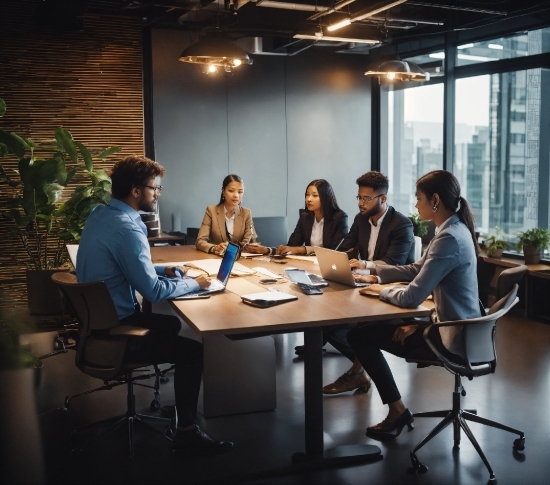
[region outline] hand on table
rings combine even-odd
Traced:
[[[228,244],[227,242],[223,242],[219,244],[215,246],[214,245],[212,252],[215,254],[220,255],[220,256],[224,254]]]
[[[200,289],[204,289],[210,286],[211,282],[210,281],[206,276],[201,274],[195,278],[195,280],[199,285]]]
[[[251,244],[246,245],[243,250],[250,253],[258,254],[262,254],[266,255],[270,253],[269,248],[268,248],[259,244],[253,243],[249,243]]]
[[[283,245],[279,245],[276,249],[275,255],[296,254],[306,255],[307,254],[305,246],[300,246],[296,247]]]
[[[349,260],[350,268],[355,269],[364,269],[366,268],[366,264],[364,261],[360,261],[356,259],[351,259]]]
[[[369,289],[371,289],[376,292],[377,290],[378,294],[382,289],[382,286],[377,284],[378,280],[376,276],[370,275],[363,275],[353,274],[354,280],[358,282],[368,283],[370,284]]]

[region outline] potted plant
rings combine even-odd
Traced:
[[[15,156],[18,161],[18,170],[9,174],[0,164],[0,180],[6,182],[12,189],[9,197],[0,202],[0,218],[11,224],[10,236],[19,239],[28,258],[20,262],[27,266],[27,285],[30,311],[37,314],[59,313],[58,296],[59,292],[55,286],[50,284],[51,273],[64,265],[66,260],[65,242],[72,239],[78,240],[85,219],[93,207],[108,197],[106,193],[110,191],[110,180],[103,170],[93,171],[93,155],[83,144],[75,141],[69,131],[59,126],[55,132],[55,140],[39,143],[0,129],[0,157]],[[78,172],[92,181],[83,188],[77,187],[66,202],[62,202],[63,192]],[[96,155],[103,160],[111,154],[120,151],[119,147],[112,147]],[[0,117],[6,112],[5,103],[0,100]]]
[[[410,213],[409,218],[413,225],[413,230],[414,236],[418,236],[421,237],[425,236],[428,232],[428,226],[426,222],[421,219],[417,213]]]
[[[508,244],[505,239],[506,235],[497,225],[495,228],[495,234],[489,236],[485,242],[485,249],[487,256],[498,259],[502,257],[503,250],[508,249]]]
[[[533,228],[526,231],[519,232],[516,247],[519,252],[523,250],[525,262],[527,264],[538,264],[540,260],[540,252],[547,247],[550,241],[550,234],[548,230],[544,228]]]

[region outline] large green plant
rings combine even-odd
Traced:
[[[410,213],[409,215],[409,219],[410,219],[413,225],[414,234],[420,237],[421,237],[425,236],[428,232],[428,226],[426,222],[420,218],[420,216],[416,213]]]
[[[13,188],[13,195],[0,204],[1,218],[12,223],[11,236],[16,236],[22,243],[29,259],[27,266],[32,269],[46,269],[58,267],[63,263],[64,243],[72,239],[78,240],[86,217],[96,204],[108,201],[110,189],[110,179],[103,170],[94,170],[93,163],[94,156],[102,160],[121,149],[115,146],[94,155],[81,143],[74,140],[70,132],[59,126],[55,132],[55,140],[43,143],[36,143],[31,140],[0,129],[0,157],[15,156],[18,160],[18,169],[14,175],[8,174],[0,163],[0,179]],[[62,200],[63,192],[77,172],[81,172],[92,181],[87,185],[77,188],[63,205]],[[0,117],[6,113],[6,107],[4,101],[0,99]]]

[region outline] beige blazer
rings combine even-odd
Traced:
[[[222,205],[211,205],[207,207],[196,241],[196,248],[205,252],[209,252],[210,248],[223,242],[227,242],[227,238],[225,222],[224,206]],[[250,209],[242,207],[237,207],[235,215],[234,230],[231,241],[238,244],[243,245],[249,243],[252,237],[253,231],[252,217]]]

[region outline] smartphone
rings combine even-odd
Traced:
[[[266,279],[262,279],[259,281],[260,283],[265,285],[266,284],[272,284],[277,283],[277,279],[267,278]]]

